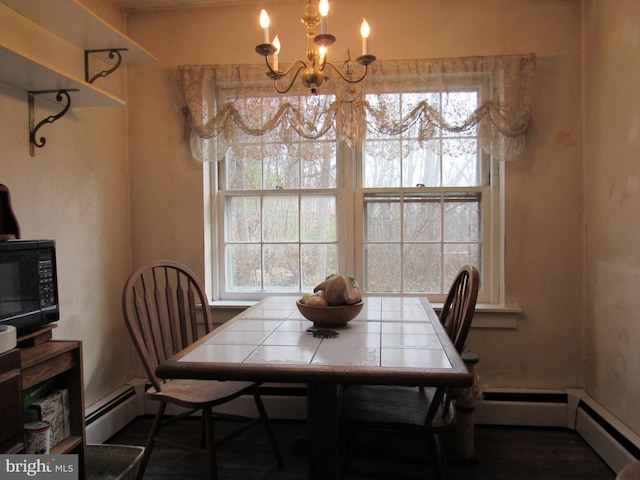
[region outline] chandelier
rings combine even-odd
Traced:
[[[329,77],[327,68],[336,72],[340,78],[346,82],[353,84],[361,82],[367,76],[367,67],[375,61],[376,57],[368,53],[368,39],[370,31],[369,25],[363,17],[360,31],[362,39],[362,54],[354,60],[364,68],[360,76],[354,78],[353,65],[349,57],[344,64],[344,73],[333,64],[327,60],[328,49],[336,40],[335,36],[327,32],[327,16],[329,8],[329,0],[320,0],[318,9],[309,0],[301,20],[306,27],[308,40],[306,55],[306,61],[296,59],[285,72],[280,70],[278,57],[280,50],[280,42],[277,35],[271,43],[269,39],[269,25],[270,21],[267,12],[263,9],[260,15],[260,22],[263,32],[263,42],[255,47],[256,52],[264,57],[268,70],[266,75],[274,80],[274,88],[279,94],[287,93],[293,86],[296,79],[300,74],[302,84],[310,90],[312,94],[317,94],[318,90]],[[315,32],[319,24],[321,28],[320,34]]]

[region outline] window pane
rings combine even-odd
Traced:
[[[299,224],[298,209],[298,196],[268,196],[263,198],[263,241],[268,242],[298,241],[298,228]]]
[[[364,281],[364,287],[367,292],[399,292],[401,289],[401,278],[402,270],[401,266],[400,244],[368,244],[364,246],[364,262],[365,266]]]
[[[337,184],[337,171],[336,142],[314,142],[307,144],[303,144],[300,149],[300,156],[302,163],[302,188],[335,188]]]
[[[400,199],[396,197],[390,198],[386,198],[380,199],[367,199],[365,206],[365,241],[399,241],[401,229]]]
[[[442,94],[442,115],[448,125],[452,127],[461,127],[465,119],[469,117],[474,112],[477,107],[477,92],[467,92],[459,91],[457,92],[450,92]],[[476,135],[477,126],[474,126],[464,131],[464,135],[472,136]],[[457,133],[445,133],[445,136],[452,135],[460,135]]]
[[[453,201],[446,201],[444,216],[445,233],[444,240],[449,242],[472,241],[478,241],[480,238],[480,207],[479,198],[471,198],[467,200]]]
[[[481,249],[479,244],[446,244],[444,250],[445,259],[444,263],[445,281],[446,289],[451,284],[460,268],[466,264],[471,264],[481,268]]]
[[[264,290],[277,291],[298,291],[300,282],[299,275],[299,267],[298,244],[265,244],[263,253],[264,267]]]
[[[475,186],[479,185],[479,166],[477,150],[477,139],[448,139],[443,142],[442,171],[443,169],[443,186]]]
[[[289,155],[284,145],[279,144],[269,146],[265,151],[265,156],[263,157],[264,179],[264,189],[279,189],[277,188],[292,189],[299,188],[300,176],[299,169],[300,167],[299,158]]]
[[[441,253],[440,244],[404,244],[403,272],[404,292],[412,292],[439,293],[441,286]]]
[[[246,190],[259,189],[262,184],[262,147],[258,145],[243,146],[241,155],[236,155],[230,151],[226,154],[227,189],[232,190]]]
[[[363,165],[363,181],[364,187],[369,188],[400,187],[401,152],[402,144],[400,140],[390,140],[386,141],[365,141]]]
[[[336,196],[303,196],[301,200],[301,241],[306,242],[333,241],[337,241],[336,208]]]
[[[259,244],[233,244],[226,246],[225,252],[226,278],[227,289],[231,291],[259,291],[261,288],[261,248]]]
[[[409,242],[414,241],[440,241],[441,237],[441,200],[439,195],[431,198],[411,197],[406,198],[404,202],[404,239]]]
[[[337,244],[302,244],[301,249],[302,275],[302,291],[312,291],[314,287],[323,281],[327,276],[338,271],[337,262]]]
[[[416,147],[415,149],[411,149],[402,162],[403,168],[403,186],[408,187],[414,187],[420,184],[427,186],[440,186],[440,159],[432,149],[421,149]]]
[[[261,220],[260,211],[260,198],[257,196],[245,196],[243,197],[231,197],[227,199],[227,203],[226,214],[227,218],[226,239],[231,242],[256,242],[260,241],[260,224]]]

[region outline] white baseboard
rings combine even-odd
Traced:
[[[565,427],[567,419],[567,404],[559,403],[524,402],[512,401],[482,401],[476,406],[475,419],[476,425],[512,425],[546,427]]]
[[[640,437],[629,429],[590,398],[586,397],[581,399],[577,408],[575,429],[616,473],[624,467],[640,459]]]
[[[577,431],[616,473],[630,463],[640,460],[640,437],[630,430],[601,407],[583,391],[575,389],[547,391],[533,390],[497,390],[483,392],[483,398],[477,402],[475,414],[475,425],[500,425],[568,428]],[[87,409],[87,443],[102,443],[141,414],[154,415],[158,406],[156,402],[144,400],[145,379],[135,379],[108,397]],[[263,386],[262,398],[270,418],[302,420],[306,419],[306,391],[303,385],[268,384]],[[252,397],[245,396],[227,404],[222,412],[241,415],[255,415],[256,411]],[[167,414],[179,413],[177,409],[168,409]]]
[[[98,444],[103,443],[141,414],[139,407],[138,396],[134,387],[130,385],[125,385],[107,397],[92,405],[85,410],[86,434],[86,442],[92,444]]]

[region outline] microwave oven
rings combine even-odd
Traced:
[[[9,240],[0,242],[0,325],[13,325],[19,335],[33,331],[45,325],[59,320],[58,289],[55,240]]]

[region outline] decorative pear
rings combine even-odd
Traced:
[[[354,277],[338,274],[333,274],[328,277],[321,283],[314,288],[314,292],[323,291],[326,300],[329,306],[334,306],[358,303],[361,299],[361,292],[358,284]]]

